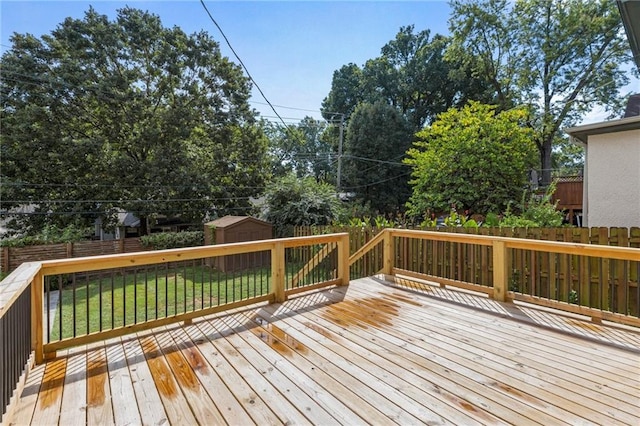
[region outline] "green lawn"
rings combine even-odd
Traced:
[[[269,294],[271,286],[271,269],[265,267],[252,270],[226,274],[205,266],[183,266],[170,269],[160,268],[123,274],[122,271],[112,274],[88,278],[82,274],[76,274],[75,283],[64,284],[51,329],[50,342],[99,331],[106,330],[224,304],[257,296]],[[320,265],[297,284],[301,286],[330,279],[332,269]],[[286,274],[288,281],[303,266],[305,262],[292,262],[287,265]],[[62,318],[62,331],[60,325],[60,318]]]
[[[64,285],[52,327],[50,341],[73,337],[75,323],[75,335],[81,335],[170,316],[253,297],[269,293],[271,272],[268,268],[264,268],[242,273],[221,273],[204,266],[190,266],[181,268],[131,272],[125,275],[119,274],[86,279],[81,276],[76,276],[76,282]],[[62,335],[60,331],[60,318],[62,318]]]

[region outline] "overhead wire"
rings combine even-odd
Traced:
[[[261,116],[262,118],[269,119],[274,118],[279,121],[271,123],[283,124],[289,132],[291,129],[291,123],[287,123],[283,120],[300,120],[297,126],[304,127],[309,127],[309,123],[301,123],[305,119],[301,119],[294,117],[282,117],[274,107],[309,112],[320,112],[324,114],[343,114],[324,111],[307,109],[281,105],[275,105],[270,102],[241,59],[231,44],[228,38],[207,7],[203,0],[199,0],[210,19],[218,29],[229,47],[247,74],[248,78],[252,81],[267,104],[257,101],[249,101],[252,103],[268,105],[276,116]],[[57,84],[72,89],[79,88],[61,80],[51,78],[47,79],[40,76],[33,76],[9,71],[14,77],[7,78],[5,69],[3,72],[3,79],[7,79],[11,81],[17,81],[29,84]],[[322,156],[319,159],[317,154],[310,153],[308,154],[296,154],[293,159],[321,162],[325,162],[330,159],[332,164],[336,162],[337,154],[329,153],[329,158]],[[357,156],[345,154],[342,158],[349,158],[362,161],[401,166],[412,166],[407,164],[397,162]],[[106,92],[95,87],[84,88],[85,89],[92,90],[114,100],[116,93],[112,93]],[[368,185],[372,185],[404,176],[408,174],[404,174],[393,178],[386,179],[380,182],[373,182]],[[318,126],[331,121],[317,119],[311,116],[313,120],[319,122]],[[251,159],[236,159],[240,162],[247,161],[255,161],[256,157]],[[22,80],[14,76],[27,78],[30,80]],[[255,187],[251,189],[263,189],[266,187]],[[250,187],[237,186],[247,189]],[[349,188],[357,188],[361,186]]]
[[[228,46],[247,74],[248,77],[253,83],[265,101],[285,126],[288,126],[281,117],[277,111],[268,99],[262,90],[249,71],[244,63],[231,44],[228,38],[207,7],[204,0],[200,0],[200,2],[210,19],[218,29]]]

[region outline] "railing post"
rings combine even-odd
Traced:
[[[284,275],[285,267],[285,250],[283,242],[275,242],[271,252],[271,267],[273,291],[276,303],[280,303],[286,301],[285,288],[285,279]]]
[[[35,355],[35,364],[40,364],[44,361],[43,344],[43,305],[44,277],[40,271],[35,276],[31,284],[31,347]]]
[[[350,281],[349,252],[349,233],[342,236],[337,244],[338,254],[338,277],[341,281],[341,285],[348,285]]]
[[[495,240],[492,242],[493,254],[493,299],[502,302],[506,301],[508,285],[508,253],[505,241]]]
[[[391,275],[393,271],[395,255],[393,236],[390,229],[385,229],[381,232],[384,232],[383,241],[383,264],[382,273],[387,275]]]

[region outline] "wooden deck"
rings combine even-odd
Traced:
[[[299,296],[282,304],[266,305],[211,318],[196,320],[191,325],[168,327],[61,353],[57,359],[36,368],[27,380],[14,420],[17,424],[212,424],[246,425],[251,424],[451,424],[462,425],[485,424],[547,425],[570,424],[638,425],[640,414],[640,333],[636,330],[595,324],[524,305],[501,304],[482,297],[401,280],[395,286],[373,277],[354,281],[350,285]]]

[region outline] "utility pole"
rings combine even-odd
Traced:
[[[344,130],[343,132],[344,122],[344,114],[340,114],[340,119],[339,140],[338,155],[337,178],[337,190],[339,194],[341,187],[341,176],[342,160],[343,140],[343,136]]]

